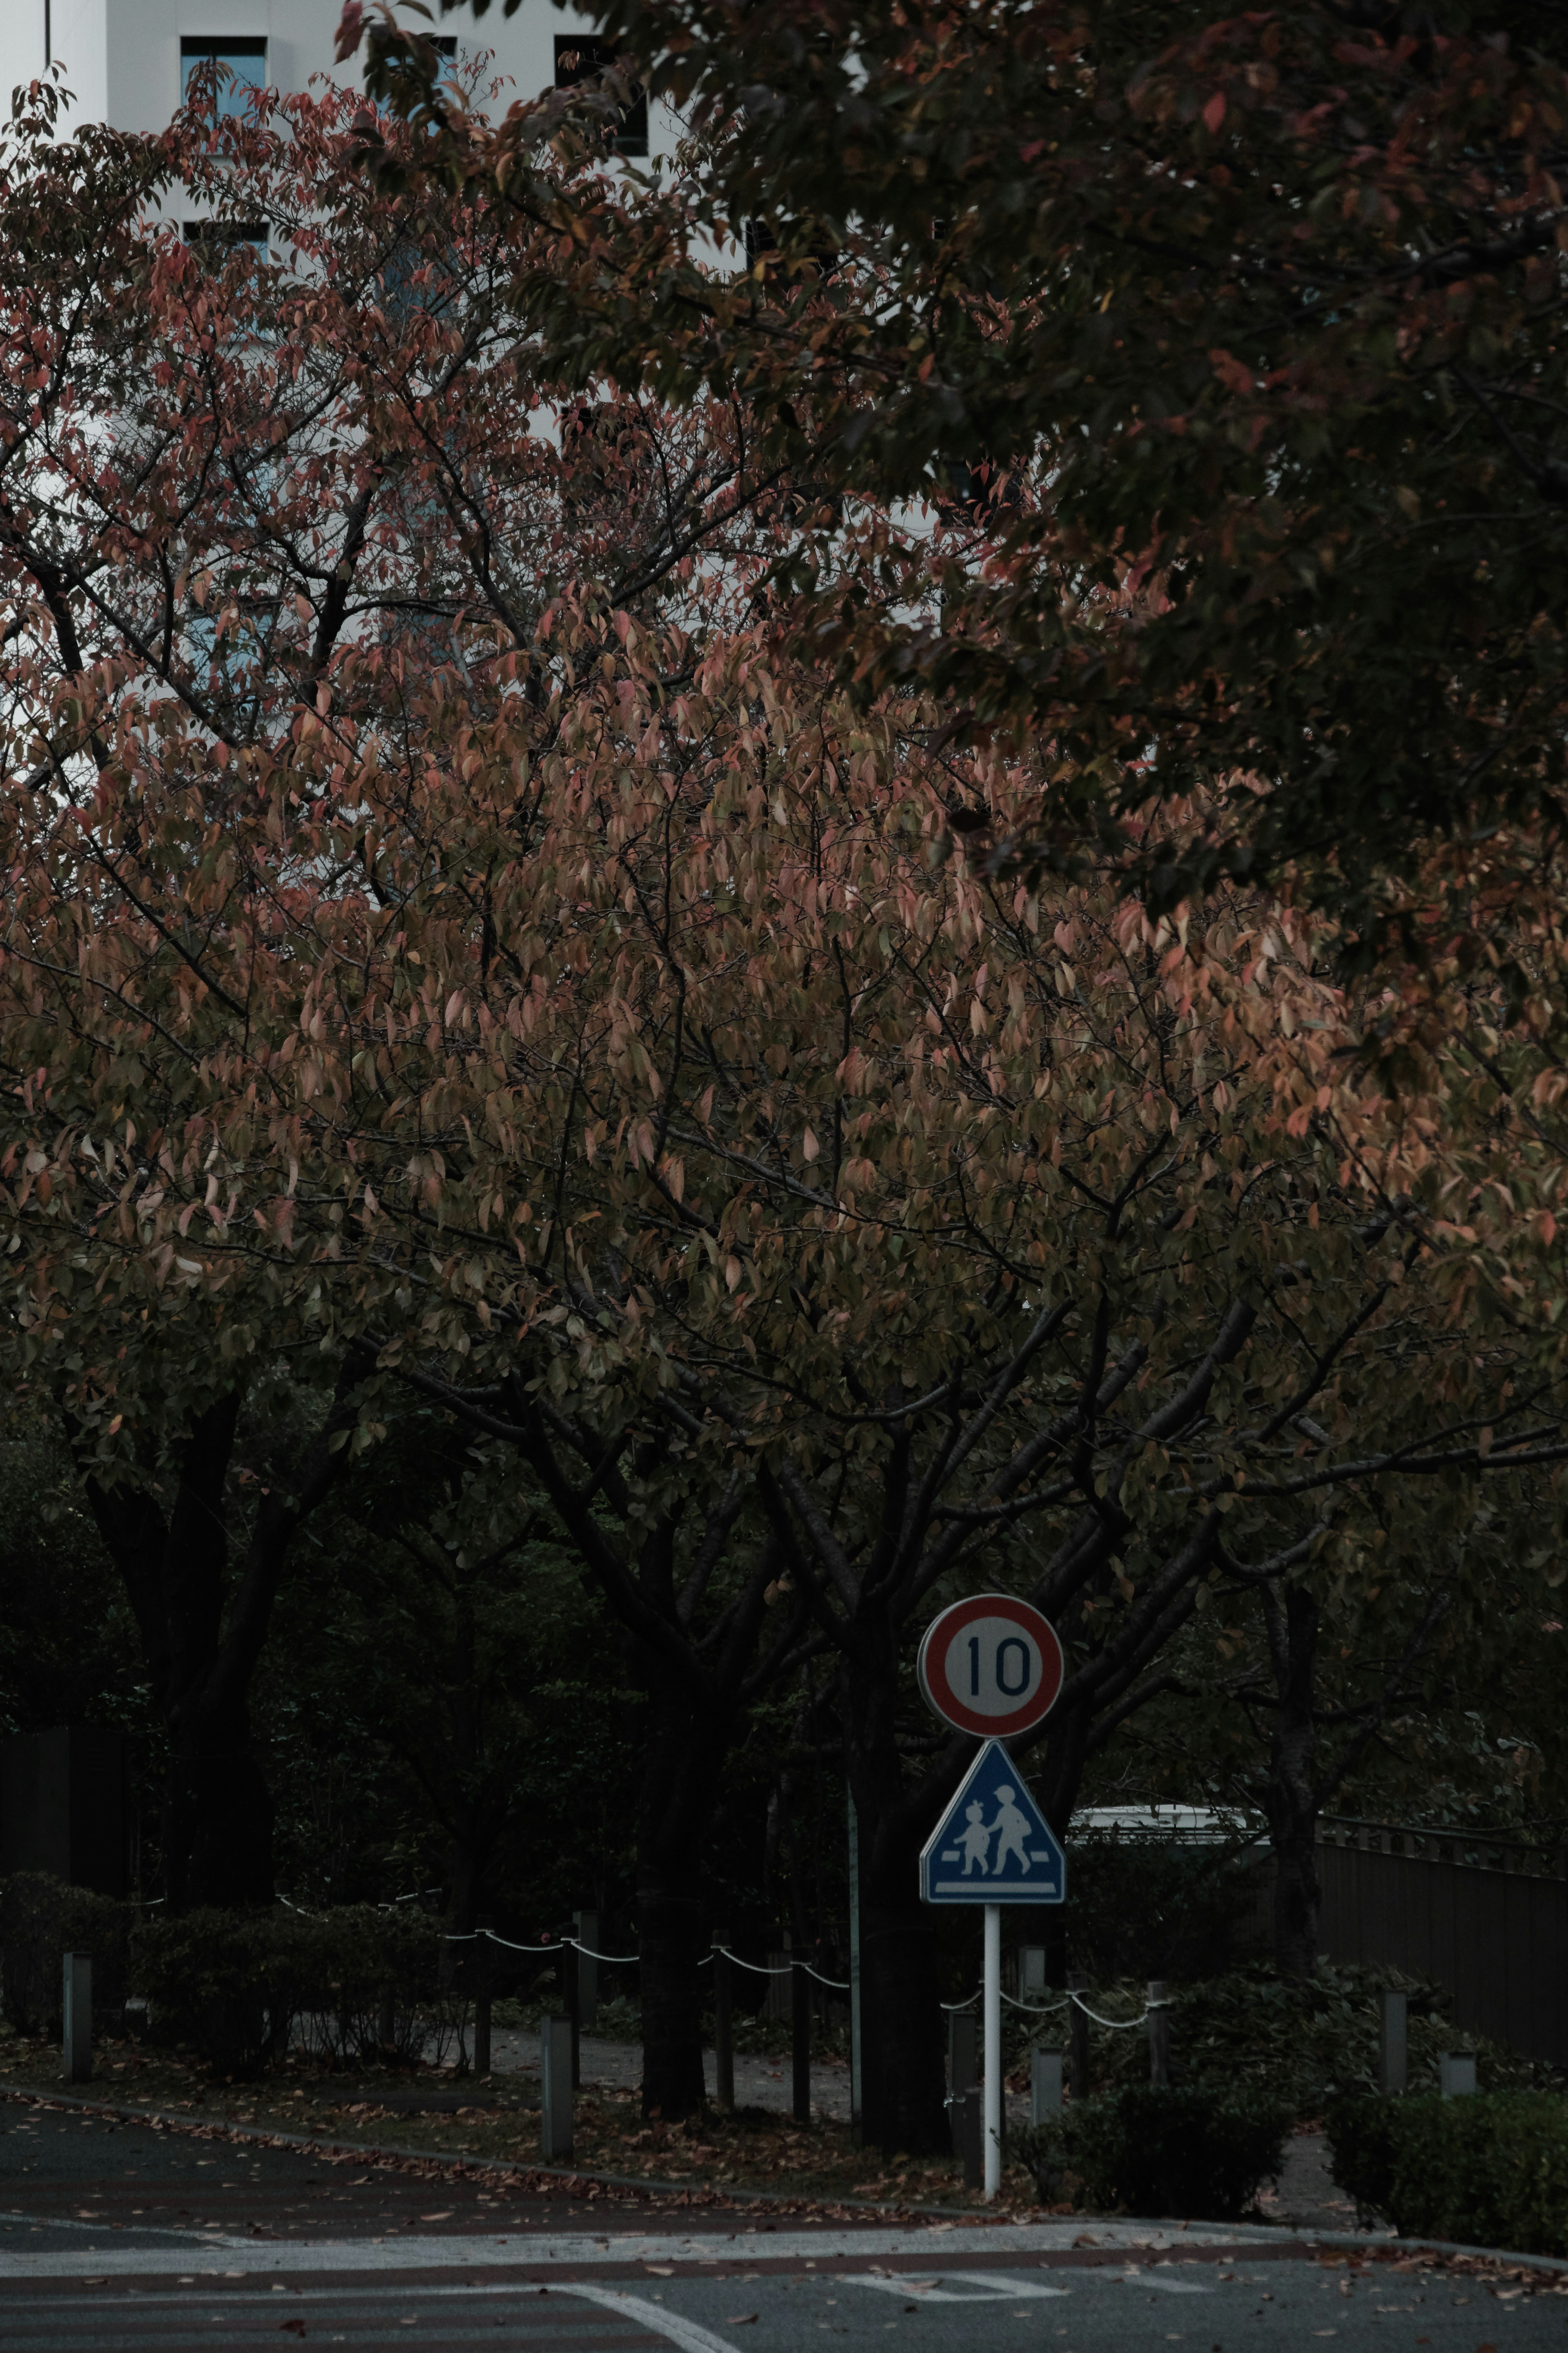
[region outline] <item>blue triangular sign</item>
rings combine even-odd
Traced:
[[[1065,1900],[1066,1874],[1063,1852],[1002,1742],[993,1738],[985,1743],[921,1856],[921,1894],[925,1902],[947,1904],[1026,1903],[1059,1904]]]

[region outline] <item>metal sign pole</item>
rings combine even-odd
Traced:
[[[1000,2189],[1002,2164],[1003,2084],[1001,1998],[1001,1905],[989,1903],[984,1905],[983,1998],[984,2050],[984,2194],[987,2200],[994,2199]]]

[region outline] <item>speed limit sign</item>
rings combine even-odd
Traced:
[[[943,1610],[927,1630],[919,1653],[917,1672],[922,1695],[936,1715],[963,1731],[1005,1739],[1035,1727],[1051,1709],[1062,1686],[1064,1665],[1060,1642],[1049,1622],[1032,1605],[1005,1595],[987,1594],[969,1598]]]

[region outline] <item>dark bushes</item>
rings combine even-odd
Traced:
[[[0,1884],[0,1995],[6,2021],[17,2033],[58,2038],[62,2032],[63,1955],[69,1950],[86,1951],[93,1957],[93,2010],[101,2026],[117,2026],[128,1991],[127,1963],[135,1908],[38,1872],[10,1874]]]
[[[1365,2212],[1384,2217],[1401,2232],[1526,2253],[1568,2255],[1568,2102],[1550,2092],[1504,2091],[1447,2099],[1431,2094],[1342,2100],[1329,2112],[1328,2126],[1333,2177]]]
[[[1277,2175],[1294,2114],[1289,2102],[1192,2084],[1178,2088],[1131,2087],[1103,2097],[1073,2103],[1058,2121],[1016,2136],[1015,2149],[1042,2179],[1064,2171],[1077,2181],[1077,2203],[1099,2211],[1121,2210],[1146,2218],[1234,2219],[1253,2203],[1263,2181]]]
[[[134,1970],[156,2031],[193,2042],[217,2073],[241,2077],[255,2076],[295,2042],[331,2063],[379,2059],[407,2063],[426,2054],[439,2058],[462,2022],[467,2005],[447,1989],[443,1931],[437,1923],[417,1913],[346,1907],[315,1917],[284,1908],[245,1914],[204,1910],[142,1926],[134,1943]]]

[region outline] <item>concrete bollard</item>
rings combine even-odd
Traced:
[[[1061,2115],[1063,2097],[1063,2055],[1060,2048],[1036,2047],[1031,2053],[1031,2126],[1037,2127]]]
[[[1439,2085],[1441,2096],[1447,2098],[1474,2094],[1477,2091],[1476,2061],[1474,2053],[1456,2052],[1439,2054]]]
[[[1019,1998],[1025,2001],[1038,2002],[1047,1990],[1047,1952],[1044,1946],[1026,1946],[1018,1948],[1017,1958],[1018,1980],[1017,1990]]]
[[[574,2143],[573,2084],[573,2020],[568,2014],[547,2017],[541,2022],[542,2153],[547,2162],[572,2158]]]
[[[1379,2000],[1379,2090],[1384,2094],[1404,2093],[1407,2087],[1407,1997],[1404,1992],[1390,1990],[1382,1993]]]
[[[68,1952],[63,1956],[63,2019],[62,2074],[68,2084],[83,2084],[90,2081],[92,2071],[91,2050],[92,2017],[91,1994],[91,1957],[88,1953]]]

